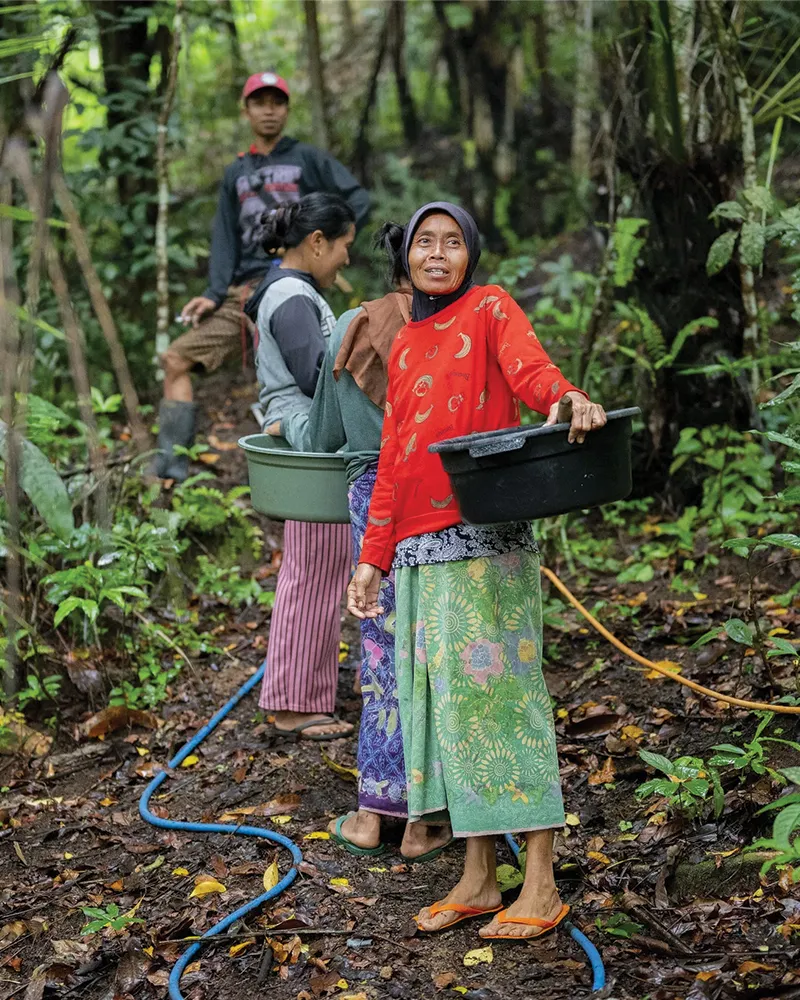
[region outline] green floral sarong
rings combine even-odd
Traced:
[[[541,669],[542,623],[539,557],[535,552],[517,551],[502,555],[396,569],[396,667],[407,776],[409,817],[412,821],[446,809],[457,837],[563,827],[564,817],[551,704]]]

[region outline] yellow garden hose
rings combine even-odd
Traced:
[[[553,571],[543,566],[541,572],[594,628],[600,634],[629,658],[685,686],[698,693],[715,700],[751,710],[768,711],[784,714],[800,715],[800,706],[792,706],[750,701],[720,693],[681,676],[661,663],[649,660],[628,647],[601,624],[579,601]]]

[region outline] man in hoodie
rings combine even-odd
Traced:
[[[189,447],[193,441],[196,415],[191,378],[192,371],[214,371],[230,358],[244,353],[252,325],[242,306],[277,258],[269,258],[260,246],[259,221],[265,209],[296,201],[315,190],[339,194],[354,208],[357,229],[367,220],[370,198],[350,172],[329,153],[283,135],[289,113],[289,88],[286,81],[272,72],[254,74],[245,83],[242,94],[244,110],[255,138],[247,153],[243,153],[225,170],[212,232],[208,287],[202,295],[194,298],[182,309],[181,320],[193,328],[174,340],[160,360],[165,375],[164,394],[159,413],[159,451],[152,469],[157,476],[183,481],[188,476],[188,457],[174,454],[174,445]]]

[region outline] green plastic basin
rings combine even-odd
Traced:
[[[265,434],[253,434],[240,439],[238,443],[247,456],[252,505],[258,511],[276,520],[291,520],[330,523],[349,523],[348,491],[344,459],[339,455],[293,451],[285,439]]]

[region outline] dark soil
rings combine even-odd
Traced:
[[[726,809],[721,819],[671,817],[657,801],[638,802],[633,790],[652,774],[637,755],[640,748],[706,757],[715,742],[742,743],[756,728],[754,716],[698,699],[674,682],[646,677],[565,611],[565,629],[548,631],[548,679],[555,702],[566,803],[571,824],[557,840],[557,880],[575,921],[601,949],[610,981],[606,996],[655,1000],[800,996],[800,901],[786,871],[759,878],[758,867],[741,863],[744,846],[768,832],[770,820],[754,813],[779,793],[768,776],[726,780]],[[288,853],[249,838],[158,831],[140,820],[137,802],[149,780],[257,668],[264,655],[267,628],[247,629],[248,614],[230,616],[218,638],[225,657],[201,659],[182,672],[155,728],[124,728],[99,741],[75,735],[88,706],[77,695],[61,708],[61,725],[51,753],[43,758],[0,757],[0,887],[0,998],[97,1000],[152,1000],[166,996],[169,970],[190,939],[263,891],[262,875],[274,859],[285,874]],[[303,839],[355,805],[355,738],[323,745],[276,737],[251,694],[197,751],[198,762],[171,775],[151,802],[159,816],[213,823],[226,813],[263,807],[240,820],[280,832],[299,843],[305,858],[298,878],[274,905],[239,923],[233,936],[203,950],[182,980],[183,994],[194,1000],[228,1000],[238,994],[282,1000],[317,998],[423,998],[460,995],[470,1000],[570,1000],[589,995],[591,976],[585,957],[564,931],[536,944],[494,942],[491,964],[464,965],[464,954],[482,946],[475,922],[431,938],[415,934],[411,914],[445,894],[457,879],[464,849],[460,842],[430,864],[405,866],[395,850],[402,830],[390,830],[395,849],[378,859],[357,860],[325,839]],[[600,581],[582,595],[591,606],[601,597],[610,603],[601,615],[618,635],[648,657],[678,661],[687,677],[743,697],[765,695],[753,657],[738,662],[725,646],[701,659],[683,647],[687,635],[716,621],[737,597],[724,581],[688,606],[657,590]],[[206,379],[200,398],[226,402],[208,407],[217,438],[232,441],[255,428],[246,411],[252,394],[241,375]],[[340,674],[339,711],[356,724],[361,700],[352,694],[358,630],[346,620],[343,633],[352,650]],[[86,908],[113,905],[138,920],[124,929],[81,936]],[[216,467],[225,482],[242,482],[246,473],[241,453],[224,449]],[[198,875],[217,879],[227,891],[190,898]],[[773,724],[785,739],[798,738],[797,724],[787,715]],[[280,526],[263,522],[268,546],[280,547]],[[773,766],[798,764],[798,755],[783,747]],[[775,619],[791,630],[800,615],[791,608]],[[695,887],[686,873],[708,861]],[[602,929],[623,919],[622,937]],[[512,861],[507,847],[498,844],[502,863]]]

